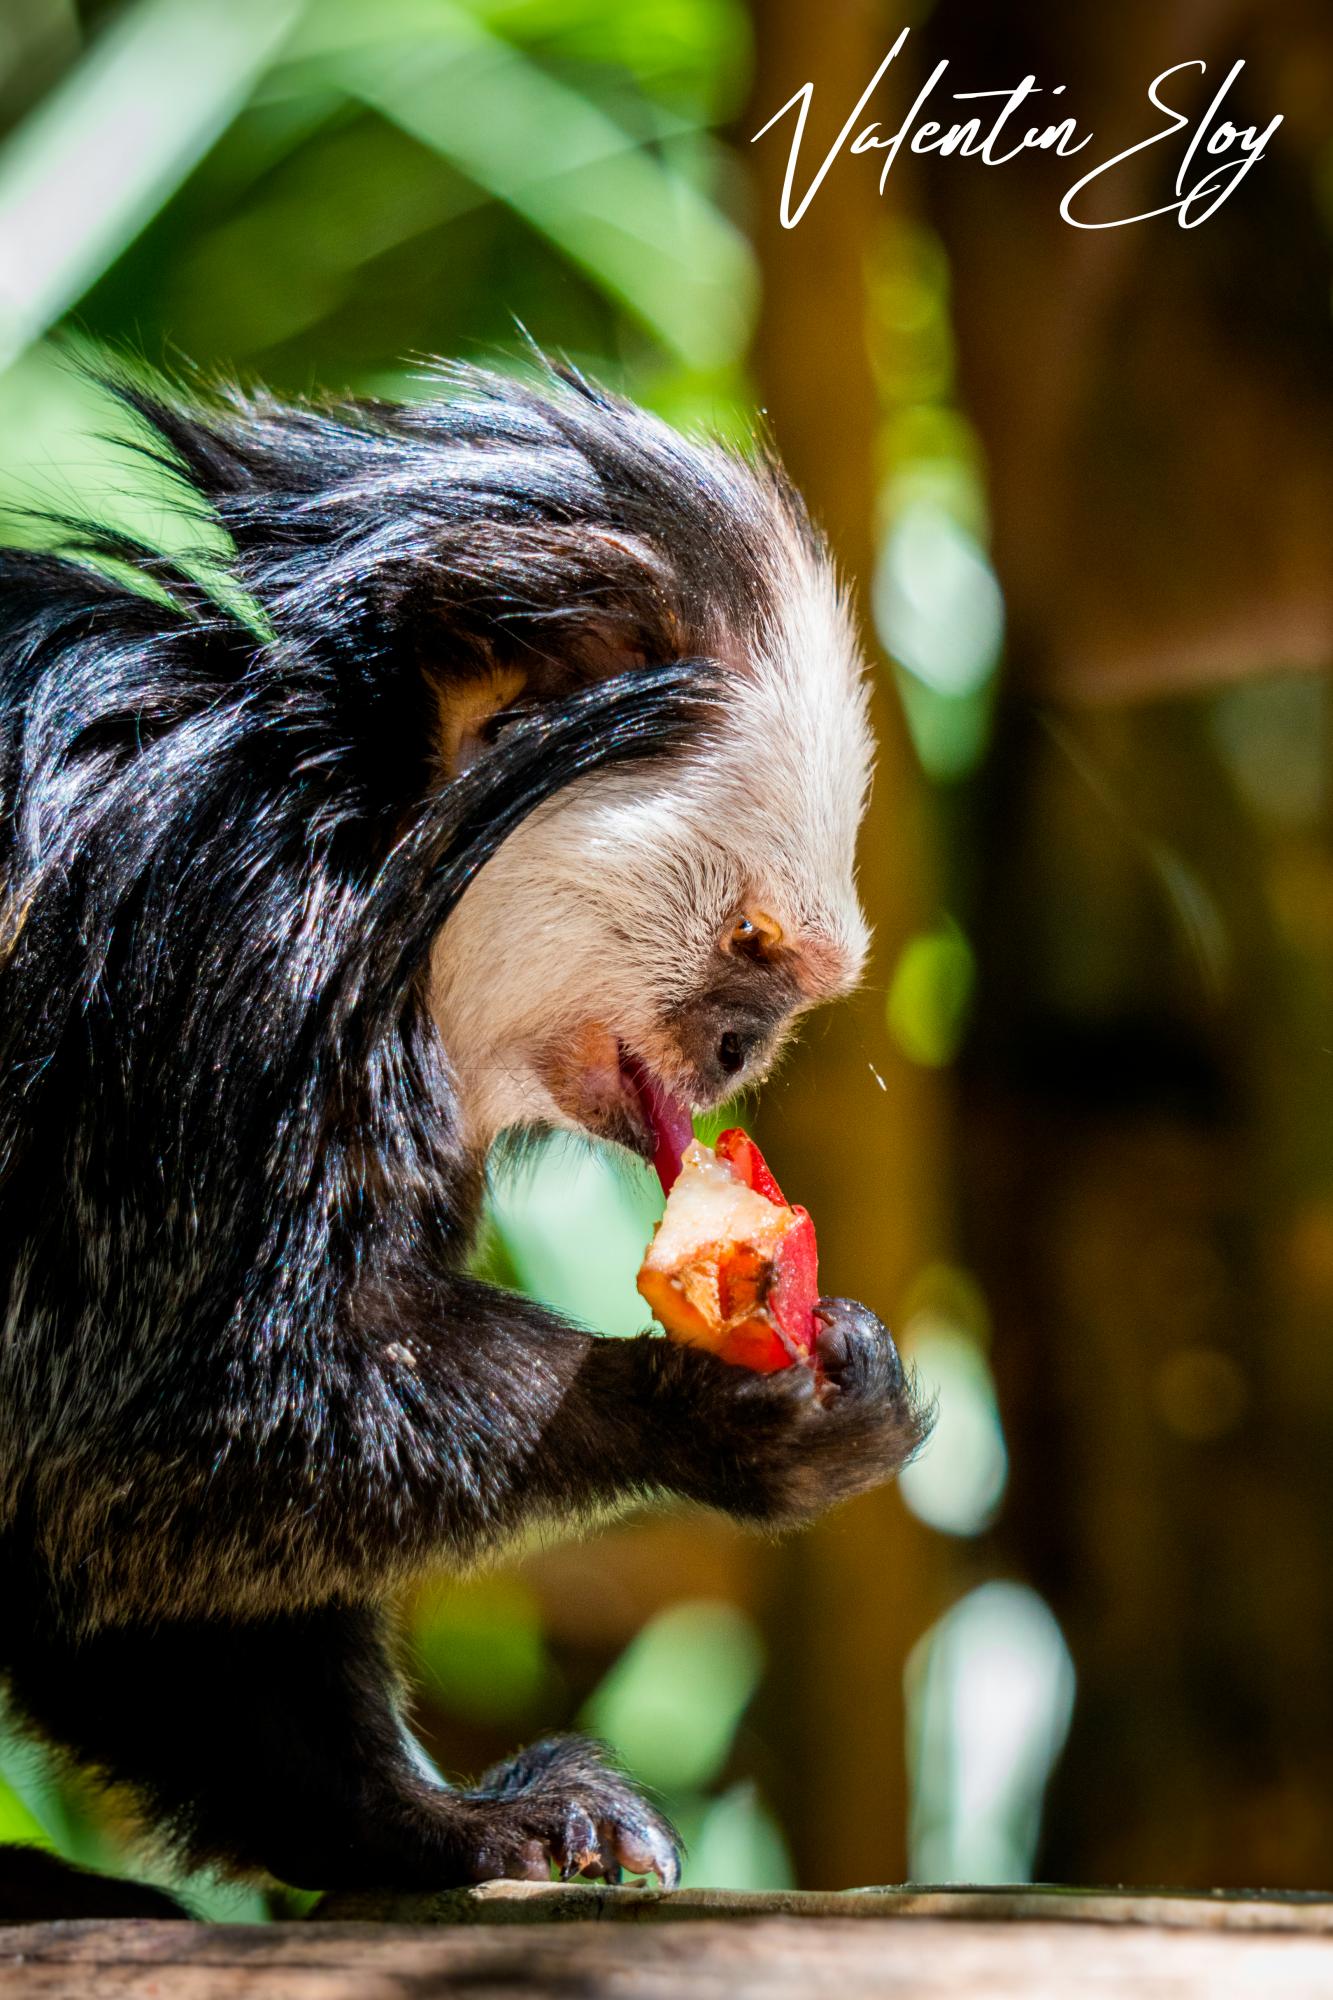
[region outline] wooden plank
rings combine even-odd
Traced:
[[[276,2000],[424,2000],[427,1995],[484,1992],[489,2000],[541,1994],[592,2000],[816,2000],[824,1994],[843,2000],[1072,2000],[1246,2000],[1333,1992],[1333,1943],[1323,1936],[1210,1928],[954,1917],[832,1918],[813,1924],[789,1917],[730,1920],[716,1918],[681,1923],[470,1925],[452,1928],[313,1923],[253,1928],[143,1922],[38,1926],[0,1933],[0,1995],[52,2000],[230,2000],[242,1995]]]
[[[903,1920],[1089,1924],[1181,1930],[1296,1933],[1333,1937],[1333,1896],[1300,1892],[1134,1891],[1041,1885],[860,1888],[848,1891],[736,1891],[720,1889],[675,1890],[573,1883],[494,1882],[471,1889],[398,1896],[369,1893],[325,1897],[314,1914],[317,1921],[378,1922],[418,1925],[498,1925],[597,1922],[662,1923],[793,1918],[848,1922]]]

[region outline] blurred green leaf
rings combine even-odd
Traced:
[[[79,1813],[71,1808],[61,1791],[58,1776],[49,1753],[17,1728],[0,1707],[0,1841],[15,1840],[54,1849],[83,1859]]]
[[[756,295],[754,263],[747,241],[685,177],[659,161],[590,99],[573,90],[450,0],[435,0],[433,38],[369,43],[340,58],[330,57],[346,89],[434,149],[543,233],[683,361],[707,369],[739,353],[748,336]]]
[[[659,1185],[649,1169],[627,1159],[619,1162],[577,1141],[557,1137],[513,1174],[498,1173],[492,1188],[490,1218],[509,1262],[524,1290],[581,1323],[611,1335],[633,1334],[647,1326],[651,1318],[634,1282],[662,1203]]]
[[[735,114],[748,80],[750,37],[748,13],[736,0],[637,0],[633,7],[607,5],[605,0],[475,0],[475,12],[495,31],[526,45],[536,44],[605,68],[620,66],[638,89],[694,119],[717,121]]]
[[[425,1601],[412,1627],[414,1652],[426,1694],[449,1712],[462,1718],[484,1722],[517,1720],[530,1713],[551,1684],[553,1670],[544,1639],[539,1606],[534,1596],[516,1577],[495,1576],[476,1579]]]
[[[714,1781],[726,1763],[739,1723],[762,1675],[762,1643],[751,1620],[730,1604],[700,1600],[675,1605],[650,1621],[638,1634],[585,1705],[583,1724],[616,1748],[636,1777],[647,1784],[685,1789],[703,1787]]]
[[[234,116],[299,12],[300,0],[139,0],[120,14],[61,83],[0,148],[0,369],[68,309],[159,208]]]
[[[689,1844],[684,1873],[688,1886],[753,1891],[783,1889],[795,1886],[792,1862],[780,1829],[752,1783],[746,1782],[733,1786],[709,1804]]]
[[[52,1849],[56,1844],[50,1833],[8,1782],[0,1779],[0,1843],[18,1843]]]

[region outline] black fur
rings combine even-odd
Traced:
[[[187,1919],[191,1913],[166,1892],[148,1885],[109,1877],[68,1864],[53,1854],[34,1847],[11,1847],[3,1850],[3,1868],[0,1872],[0,1923],[6,1926],[75,1919],[84,1921],[135,1918],[163,1920]]]
[[[537,1517],[576,1518],[665,1492],[780,1524],[885,1477],[917,1442],[922,1422],[879,1323],[831,1313],[829,1391],[818,1398],[806,1370],[760,1379],[653,1338],[603,1343],[463,1274],[477,1219],[482,1166],[461,1143],[449,1063],[427,1011],[422,973],[431,941],[478,870],[517,823],[578,778],[666,758],[725,722],[717,633],[743,637],[763,587],[754,481],[578,383],[546,393],[469,376],[456,398],[415,410],[294,410],[235,397],[203,414],[122,384],[171,464],[223,521],[236,547],[227,589],[95,529],[75,532],[70,555],[0,552],[0,1575],[5,1621],[0,1658],[19,1715],[110,1780],[129,1785],[190,1861],[254,1868],[309,1886],[440,1883],[545,1868],[675,1867],[671,1832],[592,1749],[554,1742],[462,1794],[435,1785],[404,1737],[379,1608],[396,1580],[434,1560],[473,1556]],[[535,664],[535,696],[464,776],[440,781],[429,686],[518,653]]]

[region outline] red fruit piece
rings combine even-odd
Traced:
[[[777,1333],[762,1317],[754,1317],[727,1332],[714,1350],[722,1361],[763,1374],[777,1372],[794,1364],[794,1358]]]
[[[685,1150],[681,1172],[639,1273],[638,1288],[671,1338],[709,1349],[725,1360],[766,1374],[800,1361],[813,1366],[818,1291],[816,1233],[807,1210],[787,1205],[758,1148],[743,1130],[734,1128],[722,1134],[713,1152],[695,1142]]]

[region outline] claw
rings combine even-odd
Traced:
[[[645,1828],[632,1832],[622,1827],[617,1830],[613,1845],[616,1858],[631,1874],[638,1876],[656,1875],[664,1888],[672,1888],[678,1884],[680,1873],[679,1857],[672,1841],[664,1832]]]
[[[595,1824],[583,1807],[572,1803],[567,1810],[560,1843],[561,1879],[567,1880],[581,1873],[589,1873],[597,1867],[601,1860],[601,1845]]]

